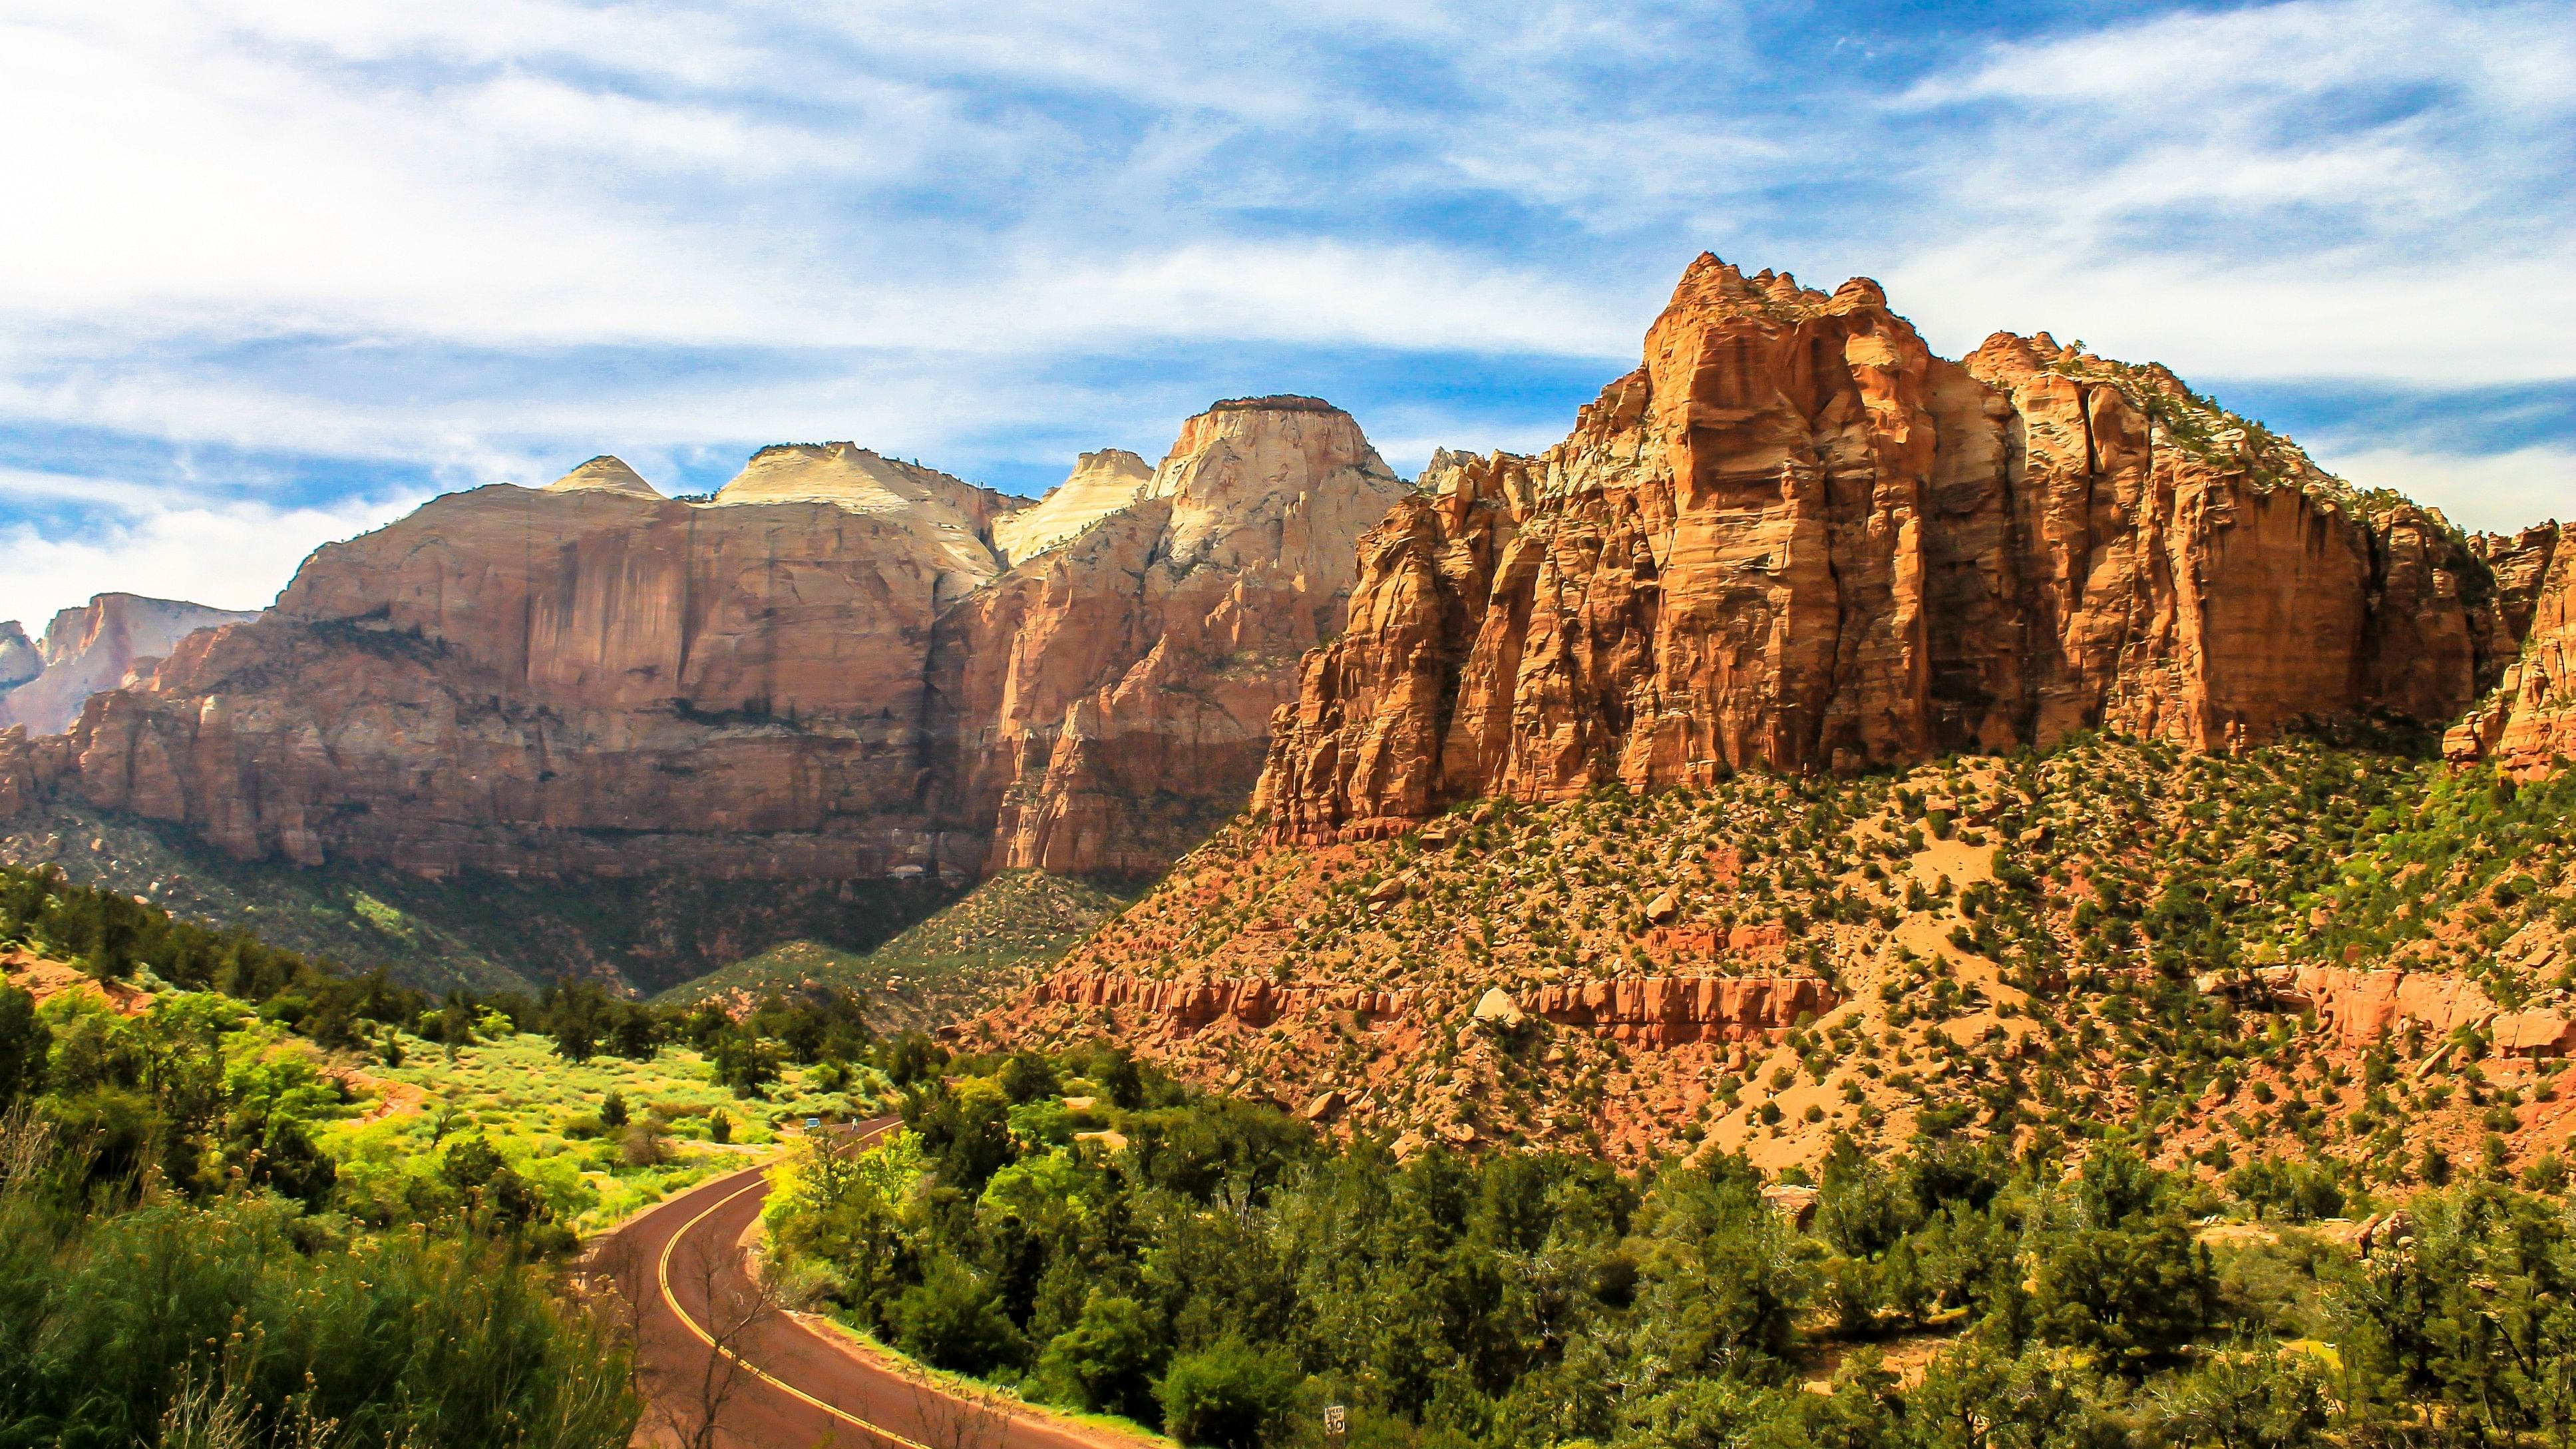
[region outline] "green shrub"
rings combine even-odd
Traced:
[[[1166,1433],[1194,1449],[1260,1449],[1281,1437],[1300,1377],[1291,1362],[1274,1350],[1255,1351],[1238,1337],[1228,1336],[1204,1351],[1175,1357],[1159,1389]]]

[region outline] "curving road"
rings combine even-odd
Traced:
[[[1010,1405],[1010,1411],[972,1405],[916,1383],[847,1341],[789,1315],[745,1312],[754,1291],[737,1245],[752,1229],[767,1193],[766,1165],[711,1180],[640,1215],[620,1228],[593,1262],[605,1264],[635,1308],[638,1349],[659,1411],[647,1415],[661,1443],[683,1438],[706,1417],[707,1400],[718,1399],[716,1443],[735,1449],[1101,1449],[1117,1440],[1083,1434]],[[863,1144],[900,1125],[898,1117],[859,1123],[852,1145]]]

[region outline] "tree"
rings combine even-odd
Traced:
[[[0,1110],[4,1110],[23,1096],[32,1096],[41,1083],[52,1038],[50,1028],[37,1016],[33,995],[13,987],[0,986]]]
[[[2207,1249],[2195,1242],[2182,1205],[2166,1176],[2123,1145],[2103,1145],[2087,1159],[2075,1191],[2039,1244],[2035,1299],[2042,1335],[2050,1341],[2104,1351],[2132,1374],[2173,1355],[2211,1323],[2217,1310],[2217,1274]]]
[[[1107,1296],[1093,1288],[1075,1325],[1049,1342],[1036,1370],[1039,1381],[1052,1396],[1088,1411],[1117,1413],[1142,1422],[1151,1422],[1156,1412],[1153,1378],[1161,1360],[1160,1342],[1143,1307],[1131,1297]]]
[[[931,1262],[920,1283],[900,1294],[890,1312],[898,1342],[905,1351],[937,1367],[979,1375],[1020,1362],[1025,1355],[1026,1343],[1004,1310],[998,1293],[987,1278],[951,1258],[943,1257]]]
[[[1185,1445],[1216,1449],[1260,1449],[1280,1436],[1300,1378],[1292,1364],[1276,1351],[1256,1351],[1231,1334],[1204,1351],[1175,1357],[1159,1389],[1166,1431]]]
[[[774,1047],[747,1029],[733,1029],[725,1032],[715,1040],[711,1054],[713,1080],[744,1097],[758,1096],[765,1086],[777,1079],[779,1072],[778,1053]]]

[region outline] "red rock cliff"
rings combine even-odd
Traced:
[[[2291,445],[2193,395],[2162,368],[2117,365],[2050,341],[1997,334],[1962,364],[1937,358],[1865,279],[1827,295],[1701,257],[1646,336],[1644,364],[1583,409],[1568,440],[1536,458],[1444,459],[1431,493],[1409,498],[1363,539],[1347,634],[1307,659],[1297,701],[1277,718],[1258,801],[1292,837],[1387,829],[1479,792],[1557,799],[1614,779],[1638,786],[1696,782],[1743,767],[1847,768],[2054,741],[2099,726],[2211,749],[2270,734],[2296,718],[2378,707],[2447,722],[2501,669],[2491,613],[2463,597],[2477,560],[2438,518],[2407,505],[2367,507]]]
[[[960,827],[992,829],[992,866],[1142,873],[1166,865],[1243,806],[1262,767],[1273,711],[1295,697],[1299,657],[1342,627],[1358,539],[1406,491],[1347,414],[1311,398],[1282,397],[1223,402],[1189,421],[1136,502],[1016,567],[943,618],[937,640],[942,706],[957,739],[952,790]]]
[[[2459,760],[2490,759],[2517,773],[2530,774],[2557,768],[2576,756],[2576,550],[2563,527],[2553,525],[2526,531],[2516,537],[2479,540],[2495,575],[2504,640],[2520,642],[2494,691],[2445,737],[2446,753]]]

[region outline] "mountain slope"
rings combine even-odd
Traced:
[[[791,941],[664,991],[658,1001],[686,1004],[715,998],[746,1006],[773,992],[816,984],[861,992],[871,1025],[880,1032],[943,1026],[998,996],[1023,988],[1134,898],[1133,890],[1073,877],[1014,869],[1001,872],[869,952],[847,951],[808,940]]]
[[[2391,1175],[2423,1171],[2422,1151],[2527,1159],[2560,1146],[2571,1124],[2529,1057],[2576,1047],[2568,989],[2576,980],[2576,774],[2525,784],[2399,752],[2299,738],[2231,757],[2083,736],[2048,756],[1975,759],[1850,780],[1744,777],[1639,796],[1612,787],[1550,804],[1481,801],[1402,837],[1307,845],[1273,839],[1255,819],[1230,827],[1029,993],[978,1022],[988,1040],[1058,1043],[1106,1032],[1200,1080],[1238,1084],[1358,1130],[1462,1140],[1598,1143],[1625,1159],[1707,1142],[1774,1167],[1815,1160],[1838,1129],[1887,1147],[1920,1130],[2083,1137],[2117,1122],[2141,1127],[2170,1160],[2230,1161],[2302,1141]]]

